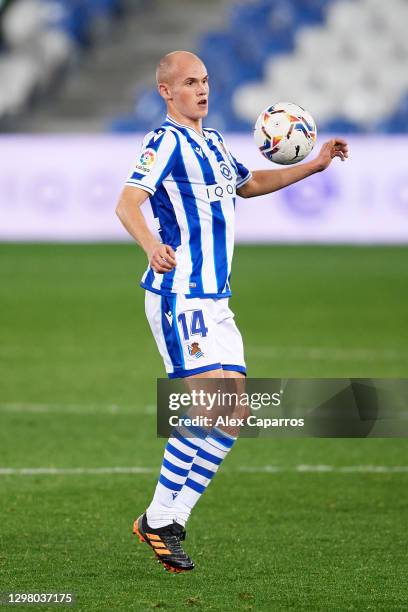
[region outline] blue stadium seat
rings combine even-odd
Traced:
[[[298,4],[299,15],[298,22],[307,25],[322,23],[324,19],[326,10],[329,5],[334,0],[298,0],[297,4]]]
[[[271,2],[267,1],[262,2],[244,3],[234,4],[231,6],[228,14],[228,18],[229,28],[231,31],[236,30],[243,30],[247,24],[257,27],[260,29],[265,28],[267,19],[271,8]]]
[[[158,92],[156,88],[152,89],[148,88],[144,88],[136,91],[135,96],[135,100],[134,113],[137,118],[145,118],[147,122],[151,125],[158,121],[161,121],[165,112],[165,106],[163,100]]]
[[[378,123],[375,127],[375,131],[383,132],[389,134],[404,134],[408,133],[408,92],[402,96],[397,106],[390,116]]]
[[[261,78],[263,57],[260,61],[260,55],[264,53],[264,47],[255,37],[255,45],[248,31],[246,38],[236,37],[230,32],[218,32],[206,36],[201,39],[198,53],[206,65],[210,76],[210,86],[212,94],[222,93],[223,97],[231,98],[234,88],[246,81]]]
[[[90,14],[88,3],[81,0],[44,0],[42,1],[53,7],[52,17],[50,19],[50,26],[62,30],[77,44],[84,47],[90,44],[90,27],[91,23]]]
[[[210,111],[206,124],[231,131],[247,131],[252,129],[252,124],[236,117],[231,103],[235,89],[244,83],[258,82],[265,78],[263,69],[275,55],[290,54],[295,50],[298,29],[305,27],[324,26],[328,8],[339,0],[254,0],[250,2],[241,0],[232,3],[227,13],[227,28],[223,31],[209,32],[200,38],[198,46],[198,54],[207,66],[210,78]],[[143,91],[138,94],[133,123],[127,118],[118,120],[145,129],[153,128],[163,113],[163,105],[156,92]],[[393,113],[375,127],[376,130],[392,133],[408,132],[408,92]],[[370,131],[374,128],[369,125],[365,127],[343,117],[338,116],[319,124],[320,131],[328,131],[334,134],[350,134]],[[110,0],[89,0],[93,2],[107,2]]]
[[[225,61],[233,64],[234,58],[233,48],[228,32],[214,32],[203,36],[198,42],[199,54],[209,69],[216,69],[220,64],[220,58],[222,58],[223,65]]]
[[[247,74],[245,80],[259,79],[262,75],[262,71],[264,63],[271,51],[278,53],[288,52],[293,49],[293,33],[285,31],[284,32],[272,34],[266,30],[260,31],[255,26],[251,25],[246,28],[245,37],[238,32],[231,35],[235,58],[236,63],[238,60],[239,65],[246,69]],[[252,70],[248,73],[248,67]]]
[[[408,92],[402,96],[402,97],[397,107],[397,113],[404,114],[408,116]]]
[[[120,10],[122,6],[122,2],[119,0],[87,0],[88,10],[92,17],[104,17],[108,18],[117,14]]]
[[[344,134],[350,134],[357,133],[362,131],[360,126],[356,123],[345,118],[341,117],[337,117],[330,120],[326,122],[322,122],[319,126],[319,131],[328,132],[339,135]]]

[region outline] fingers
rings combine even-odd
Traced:
[[[175,266],[177,262],[176,261],[175,253],[171,246],[167,245],[164,245],[166,252],[166,253],[165,257],[167,261]]]
[[[151,257],[150,261],[150,265],[153,270],[159,274],[163,274],[172,270],[176,266],[176,262],[174,250],[168,245],[161,245],[156,248]]]
[[[323,144],[322,149],[323,154],[329,153],[330,156],[333,160],[336,156],[342,160],[340,161],[345,161],[349,156],[349,152],[348,143],[344,139],[340,138],[334,138],[329,141]]]
[[[340,138],[336,138],[332,140],[332,147],[336,153],[336,156],[341,158],[343,162],[349,155],[349,151],[348,144],[344,139]]]
[[[155,254],[152,258],[150,262],[151,267],[157,272],[160,273],[164,273],[172,270],[175,266],[174,264],[170,264],[166,259],[166,258],[159,254]]]
[[[345,161],[348,156],[348,155],[343,152],[338,150],[339,151],[334,151],[332,155],[333,159],[335,157],[337,157],[341,159],[341,161]]]
[[[155,260],[151,260],[150,265],[152,269],[156,272],[160,274],[163,274],[170,271],[175,267],[171,266],[165,262],[164,261],[160,262]]]

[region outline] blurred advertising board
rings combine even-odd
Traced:
[[[139,156],[142,135],[1,135],[0,142],[0,241],[114,241],[129,240],[115,214],[115,208],[121,189],[129,171]],[[271,195],[245,200],[237,198],[237,242],[306,243],[408,243],[408,167],[406,156],[408,136],[350,137],[350,158],[345,164],[336,159],[328,170]],[[251,169],[284,169],[265,160],[256,149],[251,135],[226,135],[227,144],[234,155]],[[144,205],[145,214],[151,223],[150,207]],[[321,135],[316,148],[326,139]]]

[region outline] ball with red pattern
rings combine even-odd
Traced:
[[[254,130],[254,136],[256,144],[263,156],[276,164],[289,165],[302,161],[312,150],[315,144],[317,131],[315,122],[311,114],[298,105],[288,102],[280,102],[266,108],[259,116],[256,122]]]

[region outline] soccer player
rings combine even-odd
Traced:
[[[196,55],[185,51],[175,51],[164,56],[159,62],[156,73],[158,89],[167,106],[167,116],[162,125],[145,136],[140,157],[126,183],[117,206],[117,214],[127,230],[145,251],[149,264],[141,282],[144,289],[146,314],[169,377],[244,378],[246,371],[242,339],[229,306],[231,265],[234,243],[235,196],[248,198],[274,192],[327,168],[335,157],[345,160],[348,156],[348,144],[340,138],[325,142],[314,160],[290,168],[250,171],[232,155],[222,135],[216,130],[203,127],[202,121],[208,113],[209,85],[206,67]],[[149,544],[165,567],[174,572],[191,570],[195,566],[180,544],[185,539],[185,526],[191,512],[234,443],[237,432],[226,429],[207,430],[180,426],[174,431],[166,446],[159,478],[152,501],[145,512],[135,521],[134,532],[140,540]],[[139,207],[149,198],[161,240],[157,239],[149,229]]]

